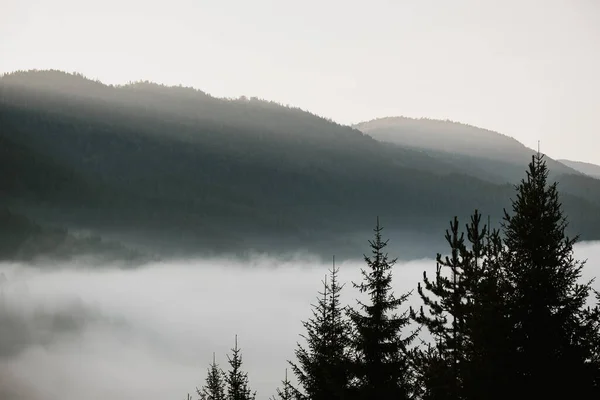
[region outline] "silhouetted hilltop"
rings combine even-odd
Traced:
[[[600,166],[595,164],[577,161],[576,161],[562,159],[558,161],[567,166],[578,171],[579,172],[594,178],[600,179]]]
[[[500,133],[466,124],[446,120],[446,121],[423,118],[418,119],[403,117],[387,117],[357,124],[356,128],[378,140],[412,148],[427,150],[441,159],[454,159],[464,163],[475,173],[478,168],[487,173],[491,179],[495,172],[495,178],[513,182],[522,172],[522,165],[526,165],[536,151],[527,147],[512,137]],[[546,158],[553,176],[565,174],[579,174],[577,171],[550,158]],[[457,155],[468,157],[457,159]]]
[[[32,217],[38,222],[123,236],[166,252],[244,252],[250,250],[279,252],[305,250],[322,254],[357,257],[356,244],[361,242],[378,214],[389,228],[403,258],[431,255],[430,241],[442,242],[446,222],[454,215],[466,217],[477,207],[497,221],[513,190],[509,182],[489,179],[462,159],[453,159],[406,146],[389,146],[352,127],[344,126],[302,110],[254,98],[217,99],[199,90],[141,82],[120,86],[111,86],[59,71],[30,71],[5,75],[0,78],[0,139],[11,145],[11,154],[22,150],[27,157],[8,157],[1,166],[6,171],[17,171],[0,201],[13,210]],[[600,238],[600,211],[592,198],[564,195],[563,199],[572,223],[571,228],[589,238]],[[520,178],[529,159],[518,165]]]

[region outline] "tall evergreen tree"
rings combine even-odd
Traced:
[[[270,399],[273,400],[303,400],[304,398],[292,385],[288,378],[287,369],[285,371],[285,378],[282,382],[282,389],[277,388],[276,390],[277,394]]]
[[[205,385],[200,389],[195,389],[200,397],[200,400],[225,400],[225,389],[224,374],[216,362],[215,358],[215,354],[213,352],[213,360],[209,367]]]
[[[467,287],[469,279],[468,256],[464,240],[464,233],[460,233],[458,220],[456,216],[451,223],[450,230],[446,232],[446,238],[451,250],[451,255],[444,258],[438,252],[435,279],[431,281],[424,271],[423,278],[423,285],[418,284],[418,292],[428,312],[421,306],[418,314],[411,309],[411,316],[418,322],[426,327],[433,337],[436,345],[435,350],[429,349],[422,357],[433,365],[423,364],[422,375],[435,373],[435,376],[422,376],[421,380],[426,380],[430,386],[427,388],[428,397],[435,398],[441,397],[435,392],[444,393],[445,398],[452,399],[459,399],[462,387],[461,370],[465,357],[464,347],[466,339],[465,319]],[[425,290],[429,291],[431,295],[426,294]]]
[[[295,352],[298,364],[290,362],[293,371],[304,392],[305,398],[312,400],[346,399],[349,385],[349,363],[350,326],[344,315],[344,309],[341,305],[339,297],[343,286],[339,284],[338,278],[339,268],[335,266],[335,257],[333,267],[329,271],[329,284],[326,276],[323,282],[323,291],[319,293],[317,303],[313,308],[313,317],[303,324],[307,332],[302,336],[306,341],[309,347],[305,348],[299,344]]]
[[[396,298],[392,290],[392,268],[396,260],[390,259],[384,249],[389,241],[383,241],[378,217],[375,229],[375,238],[370,243],[372,255],[364,257],[369,270],[361,269],[363,282],[354,285],[362,293],[367,293],[370,301],[366,303],[358,301],[358,310],[350,308],[349,313],[353,325],[354,333],[353,346],[355,354],[354,367],[354,375],[356,379],[356,396],[361,399],[393,399],[397,400],[410,398],[413,391],[413,380],[408,355],[408,347],[418,333],[416,331],[402,338],[403,329],[409,325],[410,319],[407,311],[400,314],[396,313],[397,309],[408,299],[409,293]]]
[[[526,177],[517,187],[517,196],[512,205],[512,215],[506,211],[503,225],[506,259],[506,278],[511,290],[507,299],[512,329],[510,340],[514,350],[512,368],[516,398],[579,398],[589,395],[594,388],[590,377],[596,367],[590,363],[593,358],[589,337],[597,336],[596,328],[587,311],[586,304],[591,290],[590,283],[579,283],[583,263],[575,260],[573,256],[573,246],[577,238],[570,238],[565,235],[567,224],[560,205],[556,182],[550,185],[547,180],[548,172],[543,155],[538,154],[532,158]]]
[[[459,223],[456,216],[450,224],[450,229],[446,231],[446,240],[450,247],[450,255],[445,257],[438,253],[435,277],[431,279],[424,273],[423,284],[419,283],[418,292],[424,304],[417,313],[411,308],[411,316],[431,333],[434,342],[423,349],[417,350],[415,359],[424,399],[461,399],[494,398],[496,392],[489,394],[493,386],[489,380],[491,371],[497,371],[493,364],[500,361],[498,350],[505,341],[505,323],[502,310],[502,299],[499,257],[501,249],[501,240],[498,230],[490,231],[487,225],[481,226],[481,214],[476,210],[466,227],[467,237],[459,229]]]
[[[235,337],[235,346],[232,350],[232,356],[227,356],[230,367],[224,378],[226,386],[226,396],[227,400],[254,400],[256,396],[256,392],[252,392],[249,386],[249,382],[247,373],[242,371],[242,359],[241,350],[238,346],[237,334]]]
[[[334,257],[332,268],[329,272],[330,280],[328,294],[329,298],[328,307],[329,331],[326,336],[328,348],[327,351],[327,366],[326,371],[327,393],[325,393],[327,399],[346,399],[349,395],[351,355],[350,356],[352,327],[349,320],[346,317],[346,307],[342,307],[340,300],[341,292],[345,284],[339,284],[339,267],[336,267]]]

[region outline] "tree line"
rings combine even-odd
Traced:
[[[362,271],[362,282],[351,282],[368,299],[352,307],[341,305],[340,296],[345,284],[340,283],[335,262],[324,282],[310,319],[304,322],[304,344],[298,344],[289,366],[298,384],[291,384],[287,372],[273,400],[333,400],[412,399],[435,400],[600,398],[600,294],[591,287],[591,281],[581,282],[581,274],[585,263],[574,258],[573,246],[578,239],[566,236],[567,220],[562,210],[556,183],[548,184],[548,169],[542,154],[532,157],[525,178],[515,187],[516,195],[499,228],[493,229],[482,221],[482,215],[476,210],[463,228],[455,216],[444,236],[449,246],[447,256],[437,255],[437,267],[432,277],[425,272],[416,290],[422,304],[417,308],[403,306],[412,292],[395,295],[392,290],[392,271],[395,261],[385,251],[386,243],[378,219],[370,245],[371,254],[364,257],[366,266]],[[214,362],[210,365],[205,385],[196,390],[202,400],[255,400],[256,393],[249,388],[248,374],[242,371],[242,360],[236,339],[227,374]],[[429,333],[426,340],[421,333]]]

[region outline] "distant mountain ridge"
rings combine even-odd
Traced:
[[[565,165],[569,166],[569,167],[578,171],[584,174],[595,178],[600,179],[600,166],[592,163],[588,163],[579,161],[575,161],[563,159],[557,160]]]
[[[531,157],[536,151],[527,147],[516,139],[500,133],[466,124],[447,120],[446,121],[423,118],[418,119],[405,117],[386,117],[356,124],[354,127],[378,140],[419,149],[423,149],[443,153],[449,153],[495,161],[500,161],[521,166],[529,161]],[[547,157],[549,169],[555,174],[579,174],[579,171]]]
[[[12,178],[0,183],[0,205],[41,223],[91,230],[109,238],[117,236],[171,254],[215,253],[257,251],[307,251],[327,256],[360,257],[359,247],[368,236],[375,217],[379,215],[403,258],[433,256],[438,250],[432,243],[443,244],[443,231],[454,214],[464,219],[476,208],[497,223],[514,192],[511,185],[523,176],[528,159],[513,162],[485,156],[470,156],[382,143],[376,135],[338,124],[311,113],[255,98],[219,99],[195,89],[164,86],[146,82],[114,86],[58,71],[22,71],[0,77],[0,138],[9,156],[0,160],[0,174]],[[563,166],[568,173],[560,178],[571,182],[561,194],[572,223],[569,228],[589,239],[600,239],[600,198],[588,178]]]

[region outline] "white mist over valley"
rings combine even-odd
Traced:
[[[213,351],[221,367],[226,367],[226,356],[238,335],[246,369],[259,399],[266,399],[274,393],[288,366],[286,360],[294,360],[294,348],[304,332],[301,322],[308,318],[330,264],[304,258],[282,260],[265,256],[246,260],[221,258],[156,262],[136,268],[124,269],[114,265],[97,265],[91,262],[31,265],[15,263],[0,263],[2,295],[0,306],[0,398],[42,400],[60,398],[64,400],[95,399],[185,399],[188,392],[196,399],[195,388],[203,384]],[[396,264],[393,281],[397,295],[415,289],[424,271],[433,272],[436,263],[432,258]],[[365,264],[358,260],[339,263],[341,280],[347,284],[342,293],[344,304],[355,305],[358,292],[350,282],[360,280],[360,270]],[[600,272],[600,242],[587,242],[576,245],[576,256],[588,260],[582,280],[590,279]],[[407,305],[419,306],[416,290]],[[596,281],[593,288],[600,289]]]

